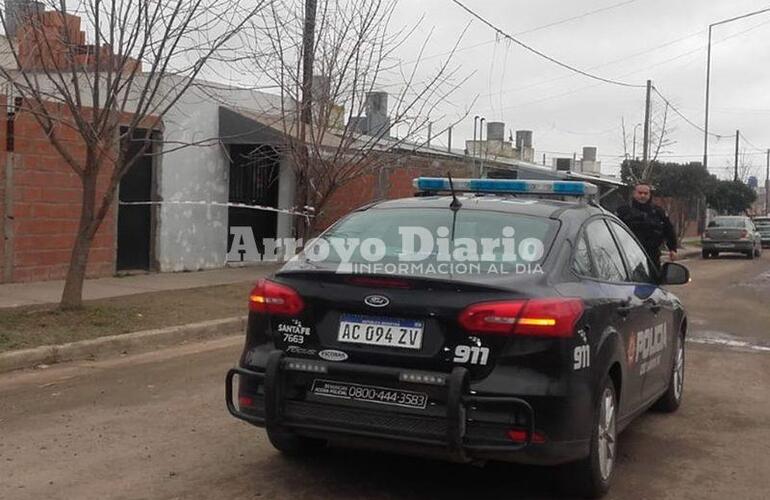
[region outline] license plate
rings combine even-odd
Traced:
[[[716,246],[720,248],[733,248],[735,245],[732,243],[718,243]]]
[[[355,344],[362,344],[418,350],[421,348],[424,325],[422,321],[385,318],[348,314],[343,314],[340,319],[337,341]]]
[[[395,406],[422,409],[426,407],[428,398],[426,393],[415,392],[382,387],[335,381],[316,379],[313,383],[311,391],[316,395],[336,398]]]

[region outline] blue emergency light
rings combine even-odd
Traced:
[[[452,179],[452,184],[456,192],[492,193],[511,194],[529,194],[575,196],[580,197],[598,194],[598,187],[591,183],[576,181],[515,180],[505,179]],[[452,191],[449,178],[418,177],[413,180],[413,185],[417,190],[425,192],[448,192]]]

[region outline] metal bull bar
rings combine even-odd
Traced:
[[[444,377],[447,390],[446,410],[447,432],[444,440],[405,436],[383,432],[341,428],[337,426],[300,422],[287,422],[283,416],[284,398],[283,372],[289,370],[289,364],[312,362],[306,359],[286,357],[284,351],[276,350],[270,353],[264,373],[238,367],[230,369],[226,376],[226,402],[228,410],[235,417],[259,426],[265,426],[268,432],[277,431],[287,432],[292,429],[330,432],[362,437],[401,441],[412,443],[446,447],[451,456],[461,460],[468,458],[467,452],[508,452],[522,450],[531,444],[535,431],[534,412],[530,404],[521,398],[471,395],[469,389],[469,371],[463,367],[455,367],[449,375],[435,373]],[[518,410],[522,412],[526,421],[524,442],[488,445],[473,445],[465,442],[467,407],[472,405],[495,406],[510,406],[512,411]],[[236,376],[253,378],[264,387],[264,417],[245,413],[233,403],[233,381]],[[323,366],[325,375],[346,375],[357,374],[374,375],[397,382],[405,369],[347,363],[330,363],[312,360],[313,366]]]

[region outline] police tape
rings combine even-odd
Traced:
[[[267,206],[228,202],[198,201],[136,201],[132,202],[122,201],[118,201],[119,205],[129,206],[136,205],[178,205],[201,206],[213,206],[233,208],[241,208],[261,211],[265,211],[305,217],[309,219],[316,216],[310,212],[315,210],[311,207],[306,207],[305,211],[301,211],[283,209]]]

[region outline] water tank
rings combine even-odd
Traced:
[[[504,137],[505,125],[503,122],[487,122],[487,140],[494,141],[504,141]]]
[[[41,2],[30,0],[5,0],[5,19],[7,30],[6,35],[10,37],[16,36],[18,26],[23,20],[24,15],[34,12],[43,12],[45,9],[45,5]]]
[[[532,148],[532,142],[533,132],[529,130],[517,130],[516,133],[516,149],[520,150],[523,148]]]
[[[368,92],[366,99],[366,113],[368,124],[368,133],[371,135],[389,135],[389,131],[390,125],[388,117],[388,94],[385,92]]]
[[[583,148],[583,155],[582,157],[583,161],[596,161],[597,155],[597,147],[586,146],[584,147]]]
[[[329,77],[322,75],[317,74],[312,76],[311,84],[312,90],[312,95],[314,100],[321,100],[324,102],[329,99],[330,93],[330,81]]]

